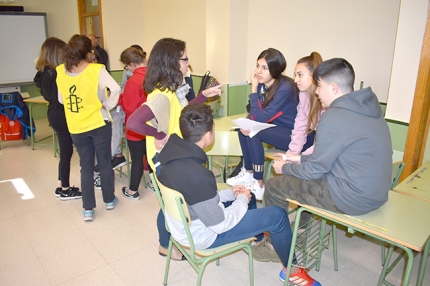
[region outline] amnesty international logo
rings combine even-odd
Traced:
[[[72,112],[79,113],[79,110],[82,108],[84,107],[79,104],[82,102],[82,99],[75,94],[73,93],[76,92],[76,87],[74,84],[69,90],[70,96],[66,99],[68,99],[67,108]]]

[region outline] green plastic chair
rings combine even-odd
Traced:
[[[393,162],[392,169],[392,183],[391,190],[398,185],[400,177],[406,164],[402,161],[396,161],[398,162]]]
[[[150,174],[151,179],[159,202],[164,215],[169,214],[169,216],[177,220],[182,221],[190,246],[183,246],[171,236],[169,241],[168,252],[166,263],[164,281],[163,285],[167,285],[168,276],[170,264],[170,260],[173,244],[177,247],[180,252],[184,255],[189,263],[198,274],[197,285],[201,285],[202,278],[206,265],[216,259],[216,265],[219,266],[219,258],[223,256],[228,255],[239,250],[243,250],[248,253],[249,265],[250,285],[254,285],[253,260],[251,243],[256,237],[251,237],[246,239],[234,242],[214,248],[206,249],[195,249],[194,242],[189,227],[192,224],[191,219],[186,202],[182,194],[161,184],[154,176],[154,174]],[[166,220],[166,228],[170,233],[168,225]]]

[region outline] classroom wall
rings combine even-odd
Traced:
[[[184,0],[179,2],[170,0],[160,0],[156,1],[146,0],[103,0],[102,4],[103,14],[103,23],[105,38],[105,45],[111,59],[110,64],[112,70],[118,69],[122,69],[122,65],[118,60],[122,51],[126,48],[133,44],[139,44],[149,54],[154,44],[160,39],[166,37],[171,37],[180,39],[186,41],[187,45],[187,50],[191,64],[197,74],[204,74],[204,63],[206,58],[205,33],[206,29],[205,12],[205,1],[197,0]]]
[[[102,16],[104,40],[104,47],[109,56],[110,70],[122,70],[124,66],[119,60],[122,51],[134,44],[139,44],[149,55],[150,46],[148,46],[144,40],[144,36],[142,15],[144,11],[144,5],[143,1],[127,0],[115,1],[117,0],[102,0]]]
[[[396,47],[393,63],[392,73],[390,85],[386,116],[388,118],[404,122],[409,122],[417,78],[424,33],[428,15],[428,0],[402,0],[399,16],[397,36]]]
[[[396,34],[400,0],[362,0],[358,1],[330,0],[323,1],[307,0],[298,1],[292,0],[267,0],[263,2],[258,0],[249,0],[249,9],[248,50],[247,79],[255,65],[256,59],[260,52],[269,47],[277,48],[285,55],[288,64],[286,74],[292,77],[295,64],[301,57],[309,55],[313,51],[319,52],[325,60],[335,57],[342,57],[348,60],[354,67],[356,74],[356,82],[355,89],[359,88],[360,81],[364,81],[364,86],[371,86],[381,102],[386,102]]]
[[[12,5],[19,6],[24,6],[24,12],[47,12],[48,36],[51,37],[56,37],[61,39],[66,42],[68,41],[73,34],[79,33],[78,11],[77,6],[77,2],[73,0],[15,0]]]

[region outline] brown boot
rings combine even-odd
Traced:
[[[177,248],[174,244],[172,248],[171,259],[177,261],[181,261],[186,259],[182,254]],[[162,256],[166,257],[168,253],[168,249],[167,248],[163,248],[160,244],[159,249],[159,254]]]

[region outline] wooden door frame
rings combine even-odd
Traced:
[[[98,43],[103,49],[104,47],[104,35],[103,31],[102,10],[102,0],[98,0],[99,2],[99,11],[97,12],[85,13],[85,0],[77,0],[78,10],[79,26],[80,32],[82,35],[86,35],[86,23],[85,18],[91,16],[99,16],[100,22],[100,31],[101,37],[99,42]]]
[[[427,21],[423,41],[419,67],[413,103],[407,136],[403,160],[406,164],[405,168],[400,179],[403,180],[419,167],[421,166],[426,146],[430,120],[429,105],[430,107],[430,22],[427,16]],[[428,17],[430,14],[430,4],[428,7]]]

